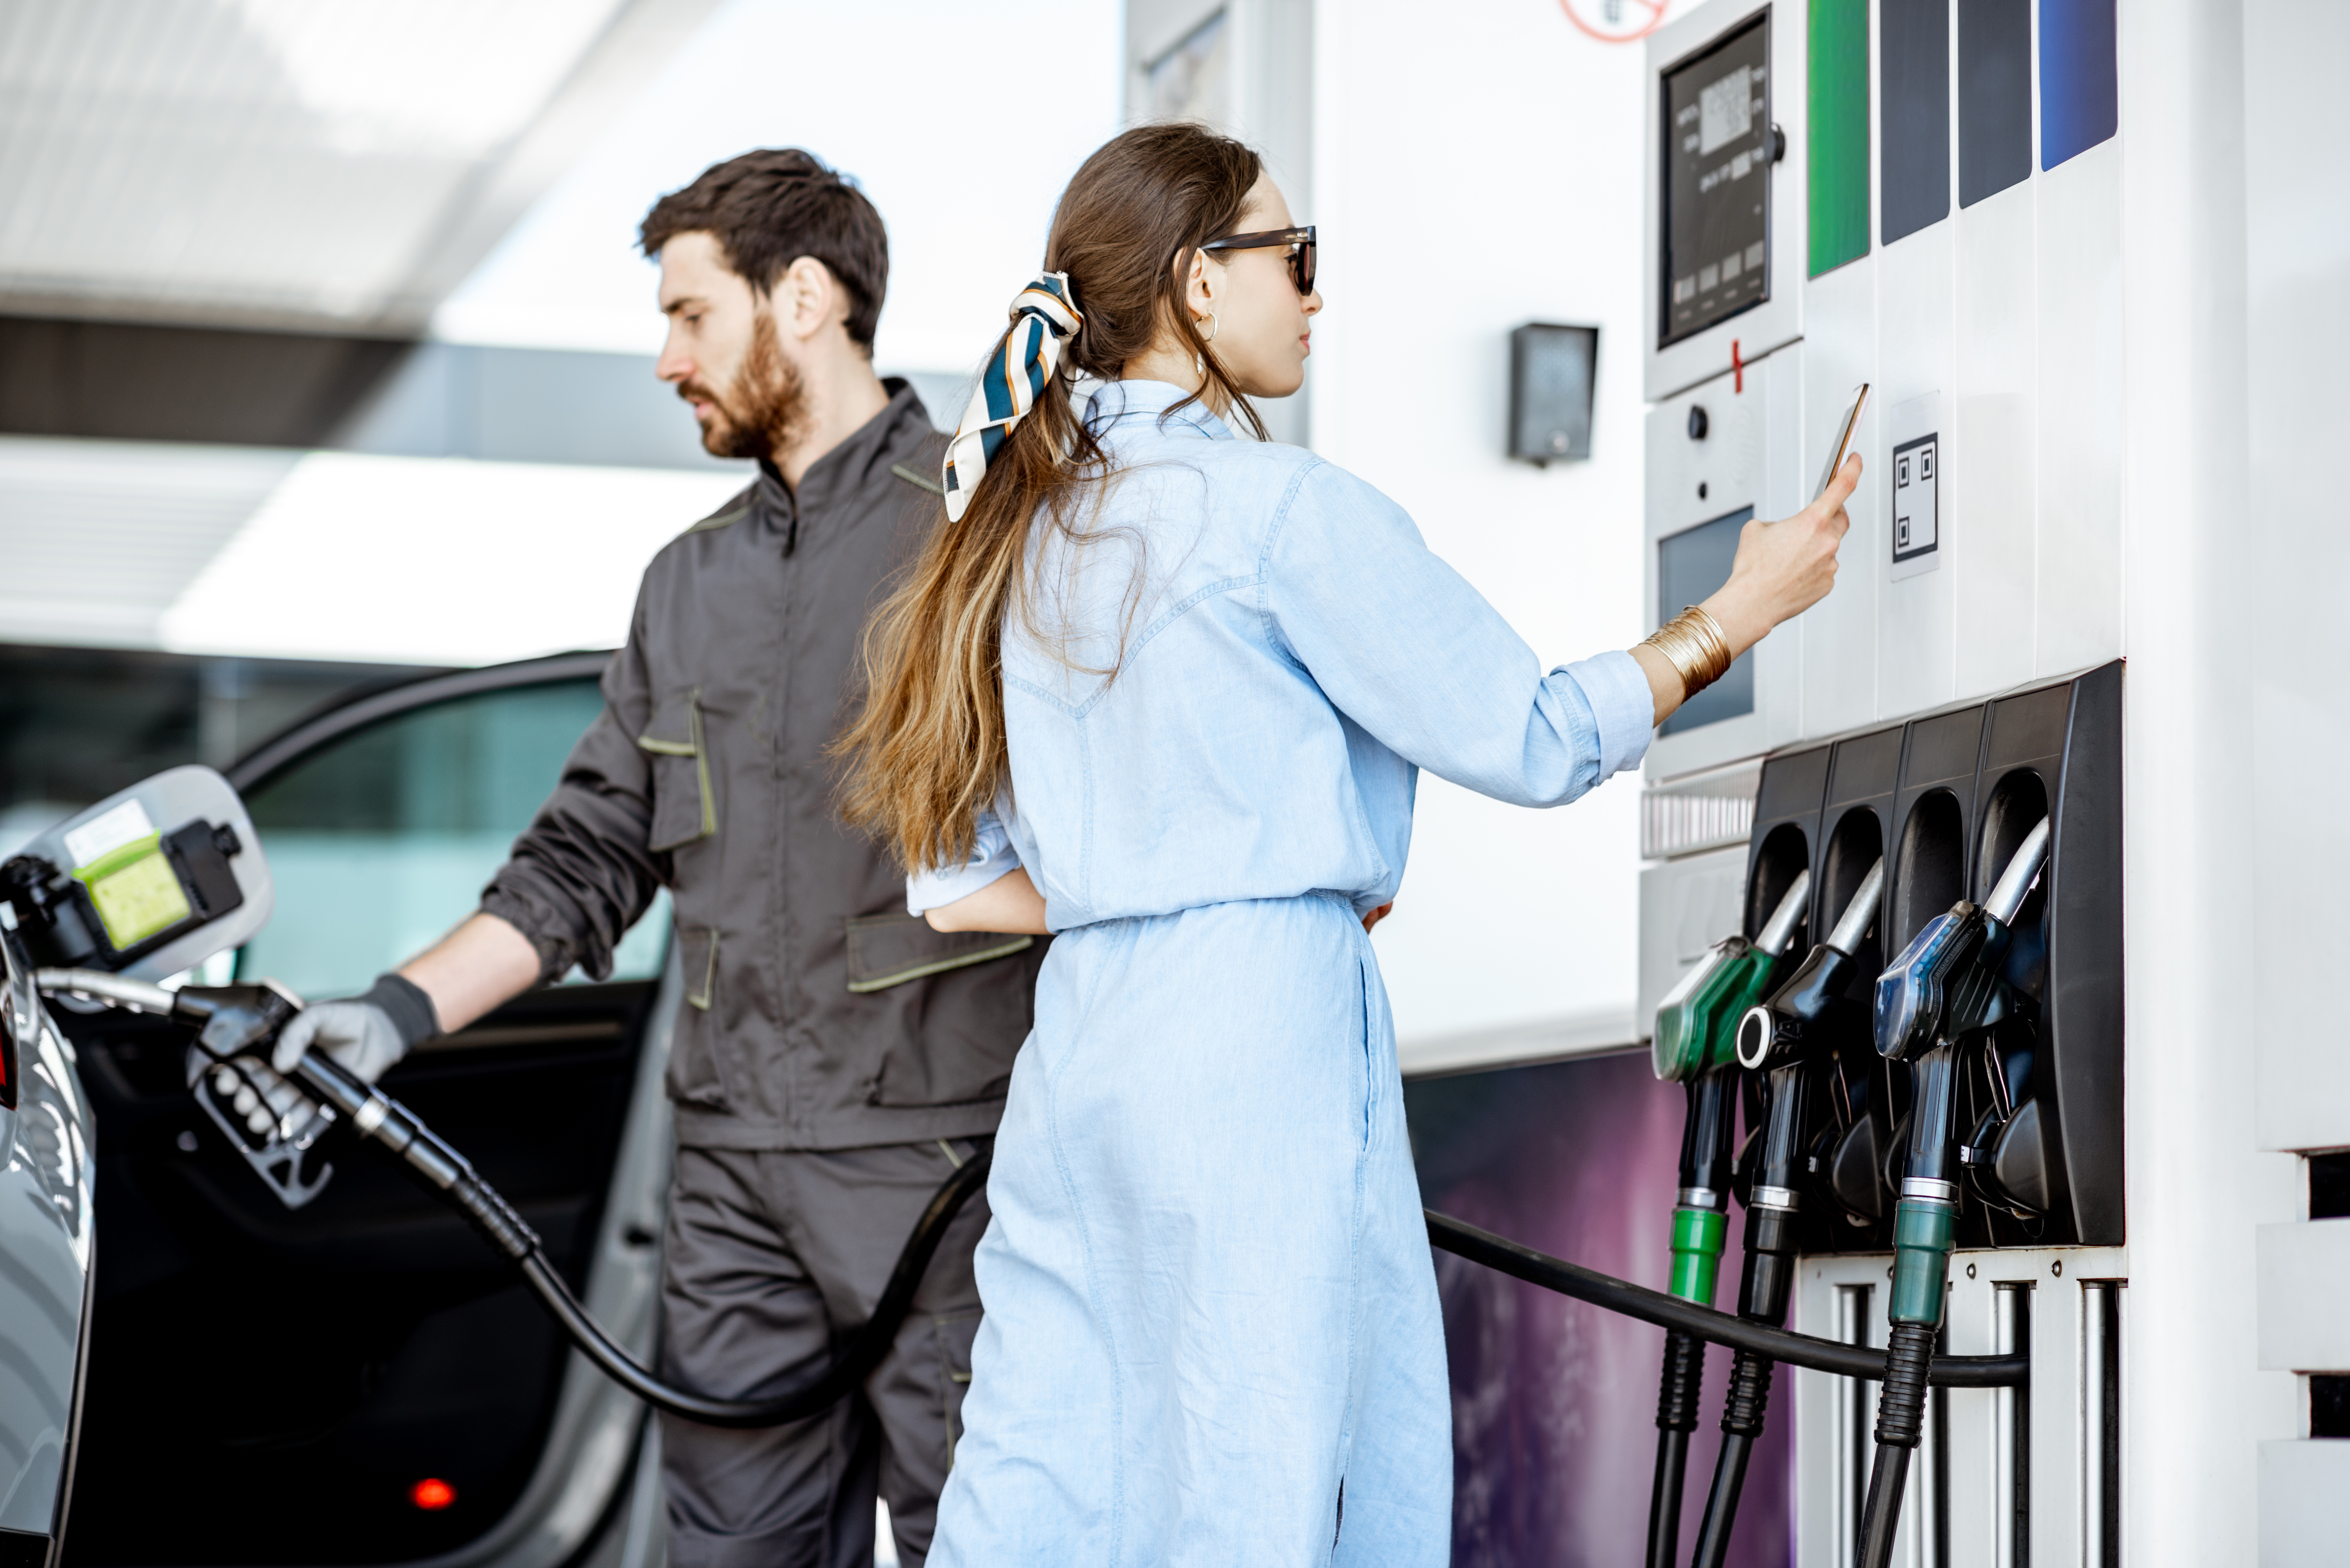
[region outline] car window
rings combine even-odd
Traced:
[[[241,950],[234,969],[242,979],[275,978],[307,999],[351,994],[443,935],[475,908],[482,889],[558,779],[564,758],[603,705],[596,681],[578,680],[491,691],[442,701],[332,739],[247,794],[276,887],[276,909],[270,922]],[[665,892],[617,950],[614,980],[654,979],[665,960],[670,914]]]

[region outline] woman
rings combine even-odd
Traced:
[[[1376,490],[1302,450],[1233,437],[1235,418],[1263,435],[1248,400],[1297,389],[1315,313],[1313,243],[1248,149],[1194,126],[1146,126],[1117,137],[1077,172],[1055,214],[1043,277],[1024,293],[947,461],[948,519],[875,624],[846,808],[915,867],[909,903],[942,929],[1055,932],[998,1138],[977,1273],[986,1313],[931,1562],[942,1568],[1023,1563],[1443,1563],[1449,1552],[1451,1465],[1446,1366],[1435,1282],[1405,1130],[1391,1025],[1367,928],[1394,898],[1406,860],[1417,768],[1528,806],[1565,803],[1642,756],[1651,729],[1733,656],[1828,591],[1855,468],[1795,519],[1747,528],[1729,586],[1648,644],[1544,674],[1532,651]],[[1068,394],[1075,372],[1106,380],[1079,419]]]

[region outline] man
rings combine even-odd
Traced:
[[[277,1057],[287,1067],[314,1039],[371,1078],[427,1035],[461,1029],[511,997],[571,970],[608,974],[614,945],[664,884],[671,889],[685,987],[667,1076],[679,1140],[665,1254],[663,1376],[719,1397],[754,1397],[799,1386],[872,1311],[904,1239],[934,1190],[996,1127],[1013,1055],[1025,1033],[1040,945],[1022,937],[941,935],[907,912],[901,871],[835,819],[827,748],[857,701],[859,635],[886,576],[911,555],[935,514],[943,444],[910,387],[877,379],[869,357],[888,272],[884,225],[863,194],[803,151],[769,150],[723,162],[655,204],[640,229],[671,328],[657,373],[690,402],[712,453],[759,460],[756,483],[665,547],[646,572],[629,638],[602,679],[607,706],[567,759],[562,779],[465,924],[360,998],[309,1009],[287,1033]],[[974,1199],[940,1248],[894,1349],[858,1392],[826,1415],[785,1428],[736,1432],[662,1417],[671,1560],[679,1568],[769,1568],[870,1563],[876,1491],[889,1502],[902,1561],[923,1561],[951,1452],[979,1308],[970,1259],[987,1216]]]

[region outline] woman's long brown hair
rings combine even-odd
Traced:
[[[993,805],[1009,777],[1000,650],[1005,616],[1027,613],[1031,533],[1046,526],[1077,538],[1080,494],[1110,476],[1109,458],[1070,406],[1072,374],[1113,379],[1167,330],[1203,360],[1206,382],[1263,437],[1263,423],[1219,365],[1183,303],[1191,256],[1199,244],[1236,230],[1262,164],[1242,143],[1191,124],[1154,124],[1126,130],[1090,156],[1066,187],[1051,224],[1044,269],[1066,273],[1084,325],[1063,353],[1059,375],[1001,445],[960,520],[940,519],[921,555],[879,610],[865,637],[866,705],[834,748],[850,761],[839,800],[844,819],[879,837],[910,869],[957,864],[972,853],[979,812]]]

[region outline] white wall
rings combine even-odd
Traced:
[[[2350,400],[2341,369],[2350,350],[2350,202],[2323,115],[2338,96],[2320,84],[2350,49],[2350,10],[2336,0],[2248,0],[2243,7],[2248,507],[2258,589],[2242,609],[2242,638],[2259,649],[2251,672],[2251,907],[2257,911],[2254,1025],[2241,1032],[2255,1055],[2254,1143],[2262,1149],[2323,1149],[2350,1146],[2350,1061],[2336,1018],[2340,878],[2350,859],[2350,827],[2338,809],[2311,810],[2350,769],[2350,697],[2342,682],[2340,594],[2350,575],[2349,504],[2335,475]],[[2305,1170],[2272,1156],[2259,1158],[2269,1219],[2290,1221],[2260,1228],[2262,1366],[2300,1372],[2342,1368],[2350,1356],[2339,1331],[2350,1289],[2350,1248],[2327,1244],[2350,1220],[2298,1221],[2307,1199]],[[2286,1398],[2263,1389],[2259,1467],[2259,1561],[2265,1565],[2324,1562],[2342,1554],[2341,1498],[2350,1494],[2350,1442],[2306,1438],[2306,1390],[2296,1378]],[[2224,1065],[2242,1069],[2241,1045]]]
[[[893,265],[875,353],[885,370],[972,371],[1001,328],[1005,304],[1035,272],[1054,203],[1078,163],[1118,129],[1122,76],[1118,0],[890,0],[888,5],[839,5],[816,0],[728,0],[439,310],[433,336],[458,341],[656,353],[664,329],[653,305],[655,272],[632,248],[638,224],[658,195],[687,184],[710,164],[757,147],[803,146],[859,180],[889,224]],[[979,108],[1022,80],[1035,85],[1005,127],[979,124]]]
[[[1399,0],[1325,0],[1316,12],[1315,187],[1326,301],[1311,362],[1313,446],[1404,504],[1433,546],[1486,594],[1550,665],[1634,643],[1641,634],[1640,167],[1641,50],[1585,37],[1552,0],[1502,0],[1436,12]],[[1396,912],[1376,935],[1408,1066],[1499,1049],[1536,1053],[1630,1040],[1637,953],[1637,775],[1627,774],[1556,813],[1523,812],[1424,776],[1413,853]],[[1509,333],[1530,319],[1602,327],[1592,460],[1543,471],[1504,458]]]
[[[2339,1502],[2321,1551],[2301,1555],[2259,1515],[2263,1449],[2276,1481],[2342,1477],[2340,1459],[2296,1446],[2305,1408],[2295,1378],[2262,1366],[2255,1273],[2262,1224],[2287,1225],[2303,1212],[2296,1160],[2263,1152],[2257,1072],[2296,1031],[2335,1054],[2338,960],[2330,948],[2295,948],[2308,919],[2333,922],[2334,869],[2312,799],[2329,798],[2332,778],[2297,771],[2324,760],[2342,709],[2339,681],[2303,687],[2301,656],[2339,644],[2339,490],[2310,493],[2297,472],[2339,437],[2322,421],[2339,371],[2324,350],[2342,341],[2324,257],[2338,254],[2343,186],[2322,147],[2296,144],[2294,133],[2322,135],[2304,103],[2336,5],[2147,0],[2120,13],[2126,342],[2130,348],[2125,502],[2127,1012],[2125,1095],[2130,1276],[2125,1308],[2125,1542],[2134,1564],[2339,1562]],[[2314,971],[2278,975],[2263,953],[2320,953]],[[2272,515],[2262,509],[2311,500],[2334,505],[2334,518]],[[2325,1084],[2315,1076],[2292,1085],[2295,1096],[2321,1103]],[[2263,551],[2290,551],[2264,575]],[[2300,434],[2320,447],[2277,446]]]

